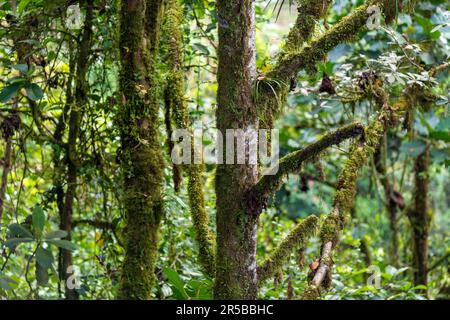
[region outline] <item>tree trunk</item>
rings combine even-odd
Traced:
[[[376,150],[374,157],[375,168],[380,176],[379,179],[384,189],[385,197],[386,208],[388,215],[390,231],[391,245],[390,251],[392,264],[398,266],[400,262],[399,255],[399,239],[398,216],[397,203],[393,200],[395,199],[394,194],[395,191],[387,175],[386,164],[386,140],[387,138],[385,134],[382,138],[379,146]]]
[[[413,255],[414,283],[416,285],[427,285],[428,265],[428,238],[430,230],[431,218],[429,204],[429,180],[428,173],[430,158],[429,146],[427,146],[425,152],[418,157],[415,162],[415,189],[413,194],[414,203],[412,208],[408,212],[409,219],[410,219],[413,231]]]
[[[122,107],[117,117],[121,135],[121,148],[119,156],[124,180],[123,198],[126,217],[125,240],[125,258],[123,264],[118,299],[149,299],[155,280],[154,270],[157,258],[158,240],[158,231],[163,213],[163,200],[162,189],[164,160],[160,143],[159,128],[159,102],[156,95],[155,82],[153,78],[156,51],[159,41],[159,29],[161,24],[162,0],[121,0],[121,11],[120,49],[121,53],[120,90],[122,98]]]
[[[88,86],[87,75],[89,67],[89,57],[91,49],[92,39],[93,7],[93,0],[86,0],[84,3],[86,10],[86,16],[82,36],[79,45],[77,57],[76,83],[75,90],[75,100],[70,111],[69,120],[69,131],[66,155],[67,167],[67,189],[65,194],[63,210],[60,213],[60,229],[65,231],[69,234],[65,239],[71,241],[73,206],[77,187],[78,172],[80,161],[77,151],[77,143],[80,133],[80,128],[82,119],[87,101]],[[72,254],[70,250],[61,249],[61,262],[60,266],[65,284],[65,298],[71,300],[75,300],[79,298],[75,289],[68,288],[67,280],[72,274],[67,272],[72,263]]]
[[[257,217],[249,215],[242,207],[246,191],[256,184],[258,176],[258,170],[257,165],[242,164],[224,164],[217,167],[216,178],[217,212],[216,216],[217,228],[217,252],[216,277],[214,290],[215,298],[220,299],[256,299],[258,285],[256,255],[256,245]],[[258,129],[258,122],[257,111],[252,99],[252,82],[256,76],[255,55],[255,47],[254,2],[250,0],[218,0],[217,4],[219,24],[219,39],[218,56],[219,60],[218,75],[218,94],[217,127],[225,137],[226,129]]]

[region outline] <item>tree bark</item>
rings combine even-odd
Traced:
[[[77,56],[77,61],[75,95],[75,100],[71,108],[69,116],[69,133],[66,153],[67,169],[67,189],[65,193],[64,204],[63,209],[60,213],[60,229],[65,230],[68,234],[65,239],[71,241],[73,206],[76,193],[78,176],[78,172],[80,164],[80,159],[77,153],[77,142],[79,138],[81,123],[87,101],[88,86],[87,75],[89,67],[89,58],[92,42],[93,4],[93,0],[86,0],[83,4],[86,10],[86,16],[82,36],[79,45]],[[66,283],[71,274],[66,272],[72,264],[72,254],[70,250],[61,249],[61,263],[60,267],[62,272],[65,285],[65,297],[69,300],[75,300],[79,298],[78,293],[73,289],[68,288]]]
[[[415,187],[413,195],[414,203],[408,212],[408,216],[412,225],[413,233],[413,259],[414,281],[414,285],[427,285],[427,279],[429,267],[428,254],[428,240],[431,222],[431,217],[429,205],[429,178],[428,173],[430,162],[430,156],[429,145],[426,149],[416,160],[414,169],[415,171]]]
[[[247,213],[242,207],[245,193],[257,183],[258,175],[258,165],[241,164],[237,165],[228,165],[224,164],[217,167],[216,180],[217,211],[216,215],[217,231],[216,276],[214,290],[215,299],[256,299],[258,285],[256,255],[256,235],[258,218]],[[256,75],[254,0],[218,0],[217,4],[219,24],[218,69],[218,107],[216,115],[218,129],[225,135],[226,129],[258,130],[259,123],[256,108],[252,99],[252,83]]]
[[[398,215],[397,204],[394,200],[394,193],[395,191],[387,175],[387,173],[385,161],[385,157],[387,150],[385,150],[387,136],[383,136],[381,141],[374,155],[374,159],[375,167],[377,171],[381,178],[379,178],[384,190],[385,196],[386,209],[388,213],[389,223],[391,234],[390,233],[391,241],[391,248],[390,252],[393,265],[398,266],[400,262],[399,259],[399,240]]]

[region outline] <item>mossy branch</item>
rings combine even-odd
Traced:
[[[177,0],[168,0],[167,7],[165,14],[166,18],[165,27],[165,38],[167,45],[167,51],[165,56],[169,69],[167,77],[167,86],[165,92],[165,101],[166,107],[172,119],[169,118],[165,121],[173,121],[177,128],[188,129],[189,121],[188,110],[184,93],[185,83],[183,65],[183,52],[182,33],[180,27],[183,21],[182,8]],[[203,166],[193,164],[185,167],[189,177],[188,189],[189,205],[196,235],[196,240],[199,246],[199,262],[209,276],[213,277],[215,272],[215,235],[210,231],[209,218],[205,205],[203,185]]]
[[[257,271],[258,275],[258,281],[261,282],[266,280],[275,275],[289,258],[293,250],[297,247],[305,247],[309,239],[315,235],[318,227],[319,219],[315,216],[309,216],[295,227],[282,241],[266,261],[260,266],[259,266]]]
[[[333,211],[326,219],[321,228],[320,235],[322,243],[322,249],[320,263],[313,279],[304,293],[303,299],[310,300],[320,299],[321,287],[326,279],[331,279],[332,255],[332,249],[338,244],[340,233],[343,229],[346,222],[354,205],[354,200],[356,196],[356,185],[359,173],[368,160],[373,154],[378,146],[380,141],[388,127],[391,127],[398,123],[398,120],[410,106],[408,102],[408,90],[406,90],[405,95],[392,107],[388,105],[388,95],[380,87],[374,94],[376,100],[382,108],[380,113],[364,131],[363,139],[354,143],[351,148],[349,157],[339,178],[333,204]]]
[[[199,165],[191,165],[188,167],[189,179],[188,191],[190,208],[196,234],[196,239],[199,246],[199,262],[209,276],[213,277],[215,272],[215,236],[211,231],[209,225],[209,217],[205,206],[202,175],[203,171],[203,167]]]
[[[298,0],[298,15],[295,23],[288,35],[286,43],[280,56],[281,59],[285,53],[294,51],[300,49],[304,42],[308,41],[313,34],[318,20],[325,17],[332,0]]]
[[[333,145],[337,145],[348,139],[356,137],[363,133],[363,126],[359,123],[352,123],[325,135],[322,139],[310,145],[305,148],[289,154],[280,160],[278,166],[278,172],[274,175],[267,175],[261,178],[255,186],[248,192],[246,204],[248,213],[254,216],[260,214],[263,209],[267,205],[267,201],[272,194],[279,190],[283,183],[284,178],[289,174],[299,172],[303,163],[316,157],[322,152]]]
[[[315,40],[308,44],[302,44],[309,39],[314,29],[315,23],[315,19],[326,16],[326,12],[332,1],[323,0],[322,3],[322,8],[316,6],[322,1],[299,1],[300,8],[302,11],[299,15],[299,19],[289,35],[288,40],[278,62],[271,71],[264,76],[268,79],[275,80],[286,85],[279,87],[275,93],[270,90],[265,90],[263,99],[258,102],[261,116],[261,127],[272,129],[275,115],[280,111],[280,104],[285,102],[284,100],[280,103],[278,97],[286,97],[288,93],[291,79],[295,79],[298,73],[303,69],[310,70],[315,70],[316,63],[323,60],[329,52],[338,45],[344,42],[352,40],[360,31],[364,29],[370,16],[367,10],[371,6],[377,4],[381,9],[385,8],[383,0],[371,0],[358,8],[352,13],[344,18]]]
[[[286,55],[274,68],[267,76],[271,78],[287,81],[296,75],[300,70],[313,68],[316,62],[320,61],[325,57],[327,53],[339,44],[352,39],[358,32],[364,28],[370,15],[367,11],[370,5],[376,4],[382,1],[370,1],[356,9],[354,12],[344,18],[316,40],[299,51],[294,50]]]

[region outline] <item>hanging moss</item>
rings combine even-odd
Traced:
[[[166,121],[173,121],[177,129],[189,129],[189,121],[188,110],[185,95],[185,83],[183,65],[183,54],[182,33],[180,27],[183,22],[183,12],[178,0],[169,0],[167,9],[165,13],[164,34],[164,38],[166,45],[165,60],[169,68],[166,79],[165,102],[165,107],[170,111],[172,119],[166,119]],[[210,229],[210,223],[208,214],[205,205],[203,186],[203,166],[192,164],[185,167],[189,177],[188,192],[190,209],[199,248],[199,261],[209,276],[213,277],[215,272],[215,238]]]
[[[316,234],[319,220],[316,216],[310,216],[297,225],[279,245],[270,256],[258,269],[258,281],[261,282],[273,276],[278,272],[279,272],[283,264],[289,259],[295,248],[304,247],[307,245],[308,240]]]
[[[189,168],[189,184],[188,189],[189,199],[189,203],[196,233],[196,239],[199,245],[199,261],[209,276],[213,277],[215,272],[215,237],[210,229],[209,217],[205,206],[202,173],[203,173],[202,166],[198,165],[191,165]]]

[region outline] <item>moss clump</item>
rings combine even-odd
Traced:
[[[337,243],[338,239],[338,235],[335,230],[340,230],[342,227],[343,221],[342,223],[341,217],[337,214],[331,214],[326,217],[326,218],[324,222],[321,227],[320,234],[320,236],[322,243],[332,242],[333,244]]]
[[[309,41],[314,32],[317,21],[322,18],[326,17],[331,0],[297,0],[298,8],[298,16],[296,21],[287,38],[286,44],[280,57],[281,59],[285,52],[291,52],[300,49],[304,42]]]

